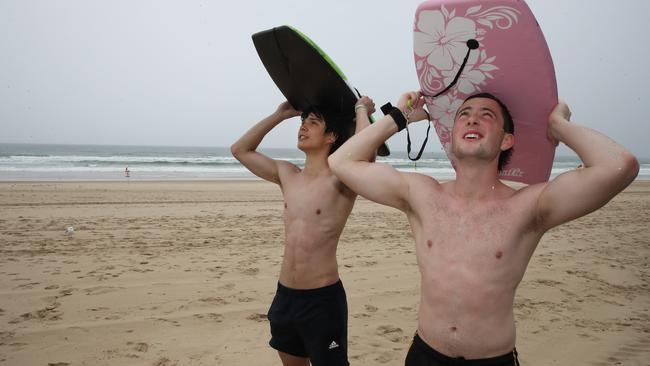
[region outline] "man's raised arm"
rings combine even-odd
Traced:
[[[275,112],[255,125],[250,129],[231,146],[231,151],[232,155],[254,174],[261,178],[275,183],[280,184],[280,178],[279,171],[283,164],[288,165],[291,163],[272,159],[256,151],[263,138],[276,126],[283,121],[294,116],[298,116],[300,112],[296,111],[288,102],[284,102],[279,106]]]
[[[389,165],[369,162],[369,157],[373,156],[381,144],[398,131],[398,127],[392,115],[387,115],[356,134],[345,143],[333,154],[328,159],[330,167],[340,180],[356,193],[375,202],[390,206],[405,211],[409,210],[408,199],[409,189],[407,174],[399,172]],[[418,93],[406,93],[399,99],[398,108],[402,111],[406,110],[406,103],[409,99],[415,101],[413,111],[409,114],[411,122],[425,119],[426,115],[422,109],[424,102]]]
[[[550,115],[549,120],[548,134],[551,139],[562,142],[578,154],[584,164],[584,168],[564,173],[549,182],[540,194],[537,207],[537,215],[541,228],[545,230],[589,213],[601,207],[631,183],[639,172],[639,164],[637,160],[631,153],[609,138],[591,129],[568,122],[571,114],[567,105],[561,102]]]
[[[371,116],[375,111],[375,105],[373,100],[367,96],[362,96],[355,105],[355,134],[357,134],[361,131],[367,127],[371,125],[370,120]],[[375,162],[377,153],[376,149],[372,154],[373,155],[366,160],[370,162]]]

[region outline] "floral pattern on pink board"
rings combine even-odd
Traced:
[[[455,87],[446,94],[436,98],[427,98],[426,102],[441,143],[450,158],[451,131],[456,111],[466,97],[481,91],[486,80],[494,78],[493,72],[500,70],[495,56],[490,56],[481,41],[494,29],[508,30],[517,22],[520,12],[516,9],[506,6],[496,6],[485,9],[480,5],[467,8],[462,16],[456,12],[461,8],[447,9],[443,4],[440,9],[420,11],[416,17],[414,27],[414,53],[417,71],[422,91],[430,95],[441,91],[453,81],[467,52],[466,40],[475,39],[480,43],[478,52],[471,52],[466,66]]]

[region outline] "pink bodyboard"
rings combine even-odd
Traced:
[[[435,95],[451,83],[459,69],[468,50],[466,43],[470,38],[479,41],[479,48],[471,51],[467,64],[456,85],[444,94],[435,98],[426,97],[427,106],[440,141],[453,164],[454,158],[451,152],[451,132],[456,111],[466,97],[481,92],[488,92],[496,96],[508,106],[515,123],[515,140],[514,151],[509,163],[498,173],[501,179],[531,184],[548,181],[550,175],[556,147],[547,139],[548,116],[557,103],[557,87],[552,59],[542,32],[527,4],[522,0],[432,0],[421,3],[416,12],[414,26],[414,54],[417,72],[422,92],[426,95]]]

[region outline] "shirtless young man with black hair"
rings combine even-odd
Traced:
[[[288,102],[284,102],[272,114],[255,125],[238,140],[231,148],[232,155],[256,175],[280,186],[284,199],[285,248],[276,294],[268,314],[272,337],[269,344],[277,350],[284,366],[303,366],[311,364],[315,366],[349,366],[347,358],[347,304],[345,292],[339,277],[336,254],[339,239],[357,196],[331,172],[327,157],[346,141],[350,133],[343,126],[350,126],[351,121],[340,121],[338,116],[316,108],[300,112],[296,111]],[[306,154],[305,164],[302,169],[289,162],[270,158],[255,150],[266,134],[283,121],[301,114],[302,122],[298,132],[298,148]],[[374,112],[374,104],[370,98],[364,97],[357,102],[355,109],[357,132],[369,125],[368,116]],[[365,158],[374,159],[374,150]]]

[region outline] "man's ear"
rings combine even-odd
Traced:
[[[502,142],[500,147],[501,151],[505,151],[513,147],[515,142],[515,139],[513,134],[505,132]]]
[[[327,135],[326,141],[331,144],[334,144],[337,139],[338,139],[338,135],[334,132],[328,132],[328,137]]]

